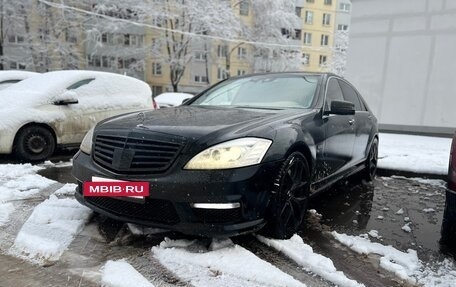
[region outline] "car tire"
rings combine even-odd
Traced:
[[[375,138],[371,145],[367,159],[366,158],[365,168],[363,171],[363,179],[364,179],[369,182],[374,180],[377,171],[378,155],[378,140],[376,139]]]
[[[266,218],[267,222],[266,226],[262,230],[262,234],[271,237],[279,239],[289,239],[300,227],[306,211],[309,196],[310,180],[310,171],[308,163],[304,155],[298,152],[292,152],[286,159],[282,165],[275,179],[273,188],[272,197],[267,212]]]
[[[47,159],[54,153],[56,145],[55,139],[52,133],[49,129],[42,126],[27,126],[19,131],[16,137],[15,146],[15,151],[17,156],[22,160],[32,162],[36,162],[43,161]]]

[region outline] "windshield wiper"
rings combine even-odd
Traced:
[[[245,108],[256,109],[273,110],[283,110],[283,108],[271,107],[265,107],[249,106],[231,106],[234,108]]]

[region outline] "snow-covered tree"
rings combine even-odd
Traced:
[[[276,71],[295,70],[299,69],[302,63],[301,54],[301,49],[296,46],[301,46],[300,36],[296,32],[300,33],[301,21],[295,12],[295,1],[283,0],[251,0],[254,16],[254,23],[251,34],[252,36],[251,40],[262,43],[271,43],[271,45],[266,45],[256,44],[254,58],[254,71]]]
[[[170,81],[174,91],[177,91],[179,83],[183,76],[188,65],[192,59],[195,45],[199,47],[203,46],[207,47],[208,42],[213,41],[217,41],[217,39],[211,40],[201,35],[213,36],[219,38],[232,38],[238,36],[240,29],[240,24],[239,20],[235,15],[230,5],[229,1],[219,0],[200,0],[196,1],[178,0],[162,0],[159,4],[154,7],[155,12],[151,14],[154,24],[167,29],[161,32],[162,38],[156,41],[153,47],[153,56],[168,66],[170,71]]]
[[[347,56],[349,44],[349,31],[337,31],[335,34],[334,45],[333,56],[331,62],[327,64],[329,66],[329,70],[334,73],[343,77],[345,75],[347,60]]]

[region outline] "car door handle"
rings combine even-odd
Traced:
[[[351,125],[353,125],[355,123],[355,119],[351,119],[347,122]]]

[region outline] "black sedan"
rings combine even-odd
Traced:
[[[73,174],[78,182],[76,197],[83,204],[100,213],[119,220],[201,236],[229,236],[261,230],[264,234],[277,238],[288,238],[297,230],[303,219],[309,197],[348,176],[359,173],[367,180],[372,180],[376,173],[378,141],[377,121],[365,102],[353,86],[345,80],[332,74],[294,73],[276,73],[244,76],[223,81],[213,86],[179,107],[168,109],[132,113],[104,120],[87,134],[73,162]],[[114,179],[132,182],[149,182],[150,194],[144,198],[83,196],[83,183],[91,181],[95,178]]]

